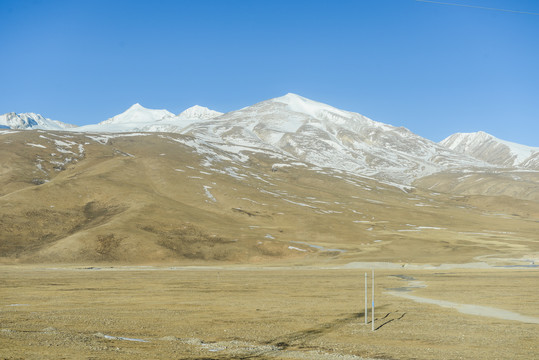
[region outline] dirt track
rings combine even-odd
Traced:
[[[428,286],[411,292],[416,296],[486,306],[517,312],[526,316],[539,318],[537,269],[516,270],[512,269],[477,270],[415,271],[377,270],[375,333],[364,322],[364,270],[228,268],[171,269],[163,268],[114,268],[68,267],[59,269],[31,266],[0,266],[1,301],[0,306],[0,358],[7,359],[73,359],[270,359],[353,359],[370,358],[405,359],[532,359],[539,353],[539,325],[463,314],[455,310],[389,295],[387,290],[407,286],[407,280],[392,275],[412,276]]]

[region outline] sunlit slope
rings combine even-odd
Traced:
[[[462,195],[477,195],[500,196],[506,196],[513,199],[529,200],[535,202],[539,202],[539,172],[513,169],[499,169],[487,171],[472,171],[464,173],[460,172],[441,172],[416,180],[413,185],[433,190]],[[515,202],[517,207],[522,206],[522,202]]]
[[[477,257],[482,260],[533,257],[539,252],[536,237],[539,215],[537,202],[512,199],[506,205],[495,197],[470,197],[395,187],[345,172],[316,167],[269,151],[260,152],[246,147],[237,147],[228,152],[208,142],[177,134],[81,134],[54,132],[27,131],[23,132],[3,132],[0,136],[0,188],[0,254],[5,261],[44,262],[198,263],[291,262],[301,264],[364,261],[385,261],[411,263],[471,262]]]
[[[440,142],[440,144],[452,150],[475,157],[476,158],[501,167],[517,167],[522,169],[539,170],[539,148],[527,146],[502,140],[482,131],[472,133],[457,133],[452,135]]]

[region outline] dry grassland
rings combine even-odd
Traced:
[[[494,266],[512,265],[525,266],[539,263],[537,173],[513,173],[437,174],[416,183],[414,188],[404,188],[331,169],[321,169],[269,154],[251,153],[247,156],[222,151],[188,136],[165,134],[113,136],[32,131],[4,134],[0,139],[0,359],[368,359],[531,359],[539,357],[539,293],[537,268],[503,268]],[[377,270],[375,332],[364,321],[364,269],[344,269],[362,262],[391,262],[394,270]],[[487,267],[491,269],[414,270],[444,263]],[[460,303],[496,308],[483,310],[488,317],[457,312]],[[505,310],[519,314],[516,320],[495,318]],[[413,300],[443,300],[448,307]]]
[[[28,263],[108,263],[152,264],[201,262],[266,263],[287,259],[316,264],[328,262],[379,261],[410,263],[461,263],[490,260],[494,258],[515,259],[529,258],[539,253],[539,244],[536,240],[539,221],[539,204],[531,192],[528,201],[504,196],[453,195],[419,188],[403,189],[369,179],[329,169],[318,169],[290,161],[286,167],[274,168],[275,163],[288,161],[262,154],[252,153],[247,160],[238,160],[236,155],[204,147],[193,139],[182,135],[160,134],[107,138],[97,135],[28,131],[2,135],[0,146],[0,254],[1,260]],[[503,188],[537,189],[537,183],[530,180],[519,185],[500,182]],[[72,146],[58,146],[69,141]]]
[[[78,267],[48,268],[33,266],[1,266],[0,287],[2,291],[0,306],[0,359],[357,359],[367,358],[396,359],[534,359],[539,353],[539,324],[463,314],[454,309],[419,303],[389,294],[387,290],[408,286],[410,276],[428,286],[409,293],[427,298],[494,307],[539,319],[537,269],[441,270],[376,270],[376,331],[371,332],[371,324],[364,325],[364,269],[342,270],[286,267],[276,268],[234,267],[174,268],[130,267]]]

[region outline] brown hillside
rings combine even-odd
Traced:
[[[519,259],[539,254],[536,235],[539,224],[539,204],[533,196],[527,200],[497,196],[456,196],[452,187],[434,190],[404,189],[342,172],[320,168],[256,152],[229,153],[212,147],[210,143],[175,134],[138,134],[108,135],[34,131],[19,132],[5,132],[0,135],[0,254],[4,261],[77,263],[86,262],[155,263],[262,262],[288,261],[305,263],[320,262],[386,261],[408,263],[472,262],[478,259]]]

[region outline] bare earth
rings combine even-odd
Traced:
[[[376,269],[376,293],[375,331],[371,332],[371,324],[365,325],[364,310],[364,273],[369,269],[335,269],[285,266],[272,268],[250,266],[210,267],[106,267],[13,265],[0,267],[0,359],[365,359],[534,359],[539,353],[538,268],[520,269],[509,268],[432,270]],[[462,313],[455,309],[396,296],[400,293],[433,300],[489,307],[495,316],[496,309],[521,315],[524,320],[510,320]]]

